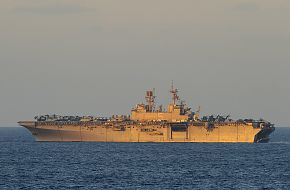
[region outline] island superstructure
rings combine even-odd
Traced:
[[[269,141],[269,136],[275,129],[274,125],[264,120],[242,119],[234,121],[227,116],[204,116],[200,118],[200,108],[194,112],[178,97],[178,90],[172,86],[170,92],[172,96],[172,102],[167,106],[167,110],[164,110],[161,105],[156,108],[155,101],[155,90],[150,90],[146,92],[146,104],[142,103],[136,105],[131,111],[131,115],[115,115],[109,118],[86,116],[87,117],[71,116],[47,115],[35,117],[35,121],[21,121],[17,123],[26,128],[30,131],[37,141],[74,142],[167,142],[206,142],[237,143],[263,143]]]

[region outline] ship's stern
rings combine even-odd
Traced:
[[[270,134],[274,132],[275,130],[275,128],[273,124],[269,123],[263,123],[261,127],[261,131],[255,135],[255,137],[254,142],[257,143],[268,143],[270,140]]]

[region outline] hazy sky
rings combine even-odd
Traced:
[[[36,115],[50,113],[74,115],[96,115],[109,116],[113,114],[129,114],[132,107],[143,100],[145,90],[155,87],[158,95],[158,103],[168,104],[170,83],[173,79],[180,90],[180,96],[195,110],[199,104],[202,108],[202,114],[231,114],[233,118],[264,118],[273,122],[280,126],[290,126],[290,0],[284,0],[162,0],[104,0],[100,1],[90,0],[50,0],[46,1],[32,0],[11,0],[0,2],[0,126],[15,126],[18,120],[31,119]]]

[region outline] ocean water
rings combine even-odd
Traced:
[[[43,143],[35,142],[29,132],[23,128],[0,128],[0,189],[101,189],[197,189],[281,189],[290,190],[290,128],[278,128],[272,135],[272,141],[267,144],[242,144],[178,143],[174,144],[136,143]]]

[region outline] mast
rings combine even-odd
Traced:
[[[173,81],[172,81],[170,93],[172,94],[172,104],[175,105],[176,105],[177,101],[179,100],[179,96],[177,95],[178,91],[178,89],[174,88]]]
[[[198,121],[200,116],[201,106],[198,106],[198,110],[195,112],[194,117],[194,121]]]
[[[155,92],[155,88],[152,90],[146,91],[146,95],[145,99],[146,97],[147,107],[147,111],[150,112],[154,111],[155,107],[155,97],[156,99]]]

